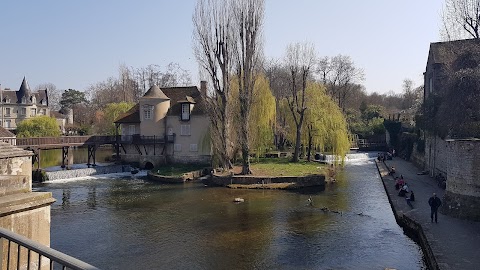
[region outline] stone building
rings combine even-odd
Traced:
[[[424,119],[433,126],[425,131],[425,170],[429,171],[430,176],[439,179],[446,178],[446,188],[443,211],[453,216],[471,219],[480,220],[480,162],[479,158],[480,144],[480,133],[474,138],[462,138],[457,136],[453,138],[449,135],[439,136],[437,119]],[[431,43],[424,78],[424,104],[434,104],[444,98],[448,91],[448,81],[450,76],[449,67],[456,66],[459,62],[468,64],[468,68],[479,69],[480,41],[471,39],[455,41]],[[449,109],[453,112],[465,113],[466,107],[459,106]],[[468,91],[478,91],[472,89]]]
[[[211,159],[211,153],[209,127],[210,123],[201,91],[206,92],[206,82],[201,82],[200,91],[196,86],[160,88],[156,85],[152,86],[132,109],[115,121],[116,126],[121,129],[121,140],[130,142],[122,144],[121,159],[130,162],[138,162],[141,167],[149,168],[165,163],[200,163],[209,164]]]
[[[47,89],[39,90],[36,92],[32,92],[25,76],[18,91],[11,90],[7,88],[2,90],[0,89],[0,101],[1,108],[0,117],[2,122],[2,126],[8,130],[15,131],[18,124],[23,120],[34,117],[38,115],[50,115],[50,111],[48,107],[48,96]]]
[[[50,192],[32,192],[32,152],[21,149],[4,142],[0,142],[0,227],[10,230],[47,246],[50,246],[50,205],[55,201]],[[5,270],[7,242],[3,242],[2,251],[2,264],[1,268]],[[20,260],[25,262],[27,258],[27,254],[23,254]],[[26,270],[26,266],[17,268]],[[31,255],[38,258],[38,254]]]

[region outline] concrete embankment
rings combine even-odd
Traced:
[[[45,172],[48,177],[48,181],[81,177],[96,175],[115,173],[126,172],[132,171],[130,165],[109,165],[107,166],[99,166],[90,168],[76,169],[69,170],[53,171]]]
[[[275,188],[279,188],[284,185],[283,189],[295,189],[317,187],[325,187],[325,175],[317,174],[319,175],[293,176],[280,176],[276,177],[258,176],[232,175],[214,175],[209,179],[207,184],[211,185],[222,186],[230,186],[233,188],[247,188],[248,184],[253,186],[249,188],[266,188],[270,187]]]
[[[390,177],[388,167],[382,162],[376,161],[377,168],[382,179],[383,184],[385,189],[394,215],[397,222],[404,230],[408,236],[418,243],[421,247],[425,257],[426,263],[429,269],[434,270],[439,269],[434,255],[423,230],[422,226],[414,220],[406,215],[401,211],[397,211],[398,204],[392,200],[392,194],[390,193],[385,180],[388,177]]]
[[[438,215],[438,223],[432,223],[430,217],[430,208],[427,202],[434,192],[444,201],[444,190],[438,186],[435,180],[427,175],[419,175],[420,169],[416,168],[412,163],[399,158],[395,158],[392,160],[388,160],[383,163],[377,163],[380,173],[394,213],[399,225],[402,226],[407,234],[413,233],[415,240],[419,243],[423,250],[427,265],[431,269],[444,269],[448,270],[452,269],[479,269],[480,263],[480,222],[465,220],[444,215],[441,208],[446,206],[441,205]],[[404,197],[399,197],[394,185],[395,181],[393,176],[388,175],[387,167],[395,167],[397,176],[403,175],[411,191],[415,192],[415,202],[412,203],[413,208],[408,206]]]

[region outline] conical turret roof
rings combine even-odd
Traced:
[[[167,100],[171,99],[167,97],[163,92],[157,85],[153,85],[145,94],[143,97],[146,98],[158,98]]]
[[[19,89],[16,94],[17,94],[17,102],[20,103],[21,103],[22,97],[29,98],[31,95],[31,91],[28,83],[25,77],[24,77],[21,85]]]

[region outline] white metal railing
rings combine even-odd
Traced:
[[[58,251],[18,234],[3,228],[0,228],[1,252],[1,260],[0,268],[5,269],[62,269],[85,270],[94,270],[98,268],[75,258]]]

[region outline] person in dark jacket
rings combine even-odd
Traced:
[[[435,194],[434,192],[432,198],[431,196],[428,202],[431,208],[431,221],[433,224],[433,219],[435,216],[435,222],[438,223],[437,217],[437,213],[438,209],[441,205],[442,203],[440,199],[436,196],[436,192]]]
[[[411,202],[415,201],[415,196],[413,190],[410,191],[410,196],[408,197],[407,195],[405,198],[407,203],[412,209],[414,208]]]

